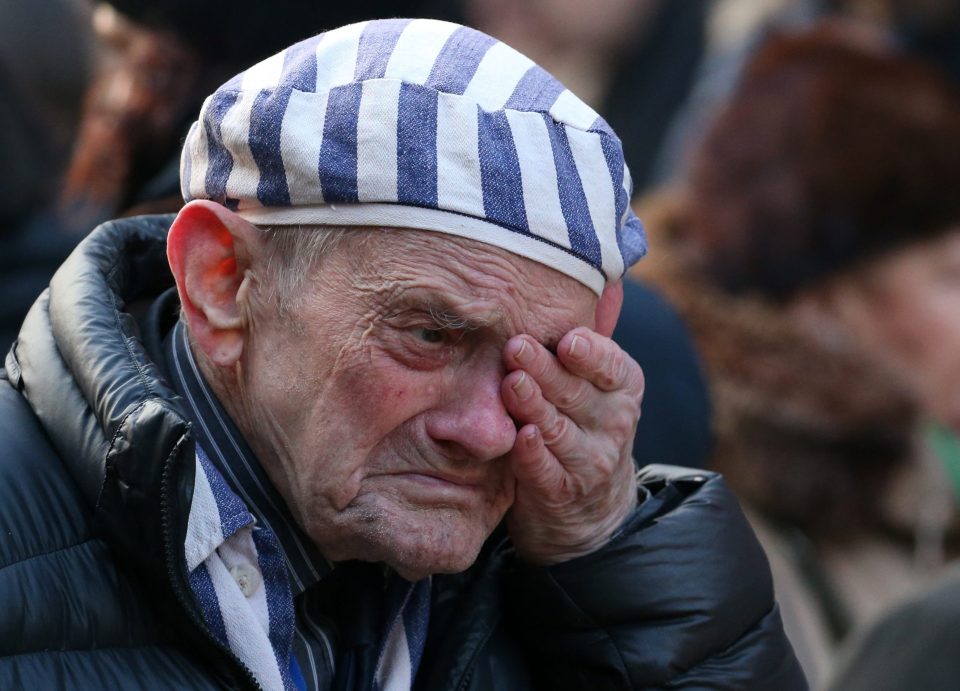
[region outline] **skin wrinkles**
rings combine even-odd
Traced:
[[[443,242],[437,243],[435,234],[423,231],[400,231],[410,251],[392,259],[386,271],[368,273],[366,281],[354,279],[357,286],[370,291],[408,292],[416,288],[434,290],[440,300],[447,298],[447,309],[459,318],[472,319],[492,329],[495,321],[499,324],[498,334],[507,338],[518,333],[542,333],[550,335],[543,339],[556,343],[565,331],[553,326],[553,315],[565,309],[571,292],[588,302],[595,301],[595,296],[585,287],[571,281],[560,273],[536,263],[522,260],[506,251],[463,238],[443,236]],[[447,271],[432,274],[422,270],[429,263],[450,264]],[[480,252],[458,252],[449,247],[447,243],[469,247]],[[461,295],[467,285],[476,298],[464,299]],[[521,290],[524,285],[537,285],[537,290]],[[505,305],[513,305],[512,311],[502,311]],[[394,234],[399,231],[384,230],[383,234]],[[456,262],[450,263],[451,254],[456,256]],[[592,323],[592,314],[587,319]]]
[[[359,243],[347,239],[303,285],[295,315],[278,313],[274,306],[258,299],[253,283],[244,308],[249,338],[234,371],[232,392],[224,402],[302,527],[328,558],[384,561],[410,579],[437,572],[456,572],[468,567],[514,500],[514,480],[507,457],[516,440],[517,426],[501,400],[500,387],[507,372],[501,354],[507,340],[522,332],[553,348],[573,326],[593,326],[595,294],[551,269],[479,242],[424,231],[386,230]]]
[[[344,235],[297,285],[296,295],[283,292],[284,276],[269,273],[274,248],[262,232],[233,212],[209,201],[187,203],[170,228],[168,250],[194,352],[202,371],[303,529],[328,559],[384,562],[412,581],[431,573],[457,572],[471,566],[486,539],[504,517],[519,558],[538,564],[559,563],[601,548],[636,506],[636,481],[630,450],[643,390],[642,371],[610,338],[624,297],[621,283],[607,284],[599,298],[582,284],[548,267],[480,242],[429,231],[360,228]],[[237,272],[222,273],[232,256]]]
[[[257,366],[248,366],[249,360],[245,358],[236,363],[233,377],[224,381],[223,372],[217,368],[201,367],[208,380],[215,376],[222,386],[230,386],[234,392],[225,403],[234,420],[256,420],[261,431],[255,435],[245,435],[260,459],[270,459],[267,470],[276,485],[276,478],[269,471],[270,465],[278,464],[281,477],[294,477],[297,467],[292,463],[298,441],[288,433],[292,419],[287,415],[278,415],[272,407],[256,405],[258,385]],[[295,400],[313,396],[321,399],[331,394],[318,379],[295,358],[289,356],[294,344],[307,337],[307,324],[294,313],[282,310],[283,322],[288,328],[283,331],[270,330],[270,323],[259,317],[280,307],[274,300],[263,300],[265,291],[254,288],[238,299],[244,321],[248,326],[246,349],[250,353],[267,348],[272,349],[274,362],[280,369],[296,371],[295,376],[279,378],[275,383],[285,397]],[[340,267],[331,267],[318,281],[328,286],[347,277]],[[259,287],[262,282],[255,270],[247,272],[253,286]],[[356,483],[356,478],[350,478],[345,487]],[[267,438],[269,446],[256,440]],[[307,306],[301,303],[296,306],[301,310]],[[295,420],[302,424],[302,417]],[[278,487],[285,497],[286,492]]]

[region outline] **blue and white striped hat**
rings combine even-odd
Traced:
[[[300,42],[230,80],[207,99],[186,140],[181,163],[181,185],[185,200],[210,199],[233,209],[250,222],[266,226],[301,225],[385,226],[434,230],[479,240],[553,267],[599,293],[607,282],[616,280],[647,251],[642,225],[628,205],[633,184],[624,162],[621,143],[606,122],[544,70],[511,47],[471,28],[434,20],[389,19],[349,25]]]

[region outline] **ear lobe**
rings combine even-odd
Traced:
[[[168,259],[175,278],[181,302],[194,341],[216,365],[231,366],[242,353],[245,332],[243,314],[237,297],[242,293],[251,256],[260,242],[257,229],[228,209],[206,200],[197,200],[184,207],[173,223],[168,235]]]
[[[595,310],[595,318],[596,332],[606,337],[611,337],[616,326],[622,307],[624,297],[623,280],[619,280],[614,283],[607,284],[598,300]]]

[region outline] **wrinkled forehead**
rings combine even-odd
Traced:
[[[544,264],[479,241],[422,230],[369,229],[353,243],[347,242],[342,250],[355,271],[353,285],[387,309],[424,309],[463,323],[468,328],[494,328],[510,334],[538,330],[547,338],[556,332],[556,338],[575,326],[590,325],[597,298],[592,290],[578,281]]]

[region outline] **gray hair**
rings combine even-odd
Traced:
[[[263,287],[281,310],[292,311],[304,282],[319,265],[322,259],[340,246],[347,235],[357,233],[358,228],[339,226],[279,226],[274,228],[262,227],[258,229],[267,237]]]

